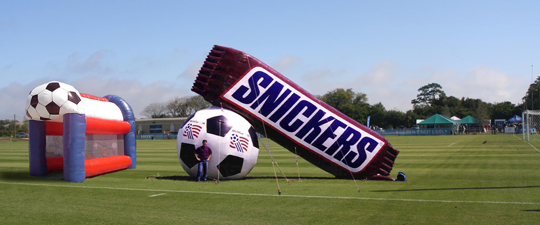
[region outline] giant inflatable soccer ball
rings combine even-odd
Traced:
[[[240,179],[244,177],[252,170],[256,163],[259,151],[259,147],[256,133],[249,122],[239,115],[229,110],[216,107],[210,107],[199,111],[189,117],[178,131],[177,146],[177,150],[180,161],[183,168],[191,177],[196,177],[198,169],[198,162],[194,156],[195,149],[202,145],[202,140],[207,140],[207,145],[211,148],[213,153],[208,165],[208,177],[211,179],[217,179],[219,174],[220,179]]]
[[[63,114],[70,113],[77,113],[84,114],[85,110],[83,102],[81,100],[81,95],[73,86],[56,81],[52,81],[39,86],[33,89],[29,94],[26,105],[26,116],[32,120],[61,120]]]

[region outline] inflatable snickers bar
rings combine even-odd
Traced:
[[[206,59],[194,83],[192,90],[214,105],[229,109],[245,117],[259,133],[264,134],[277,143],[294,153],[295,146],[299,155],[311,163],[332,174],[339,178],[351,178],[351,173],[355,178],[364,179],[381,179],[394,180],[388,177],[399,151],[393,148],[384,137],[343,114],[337,110],[321,101],[266,64],[252,56],[241,51],[226,47],[215,45]]]

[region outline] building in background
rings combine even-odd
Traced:
[[[187,118],[188,117],[178,117],[174,118],[162,118],[140,119],[135,119],[136,127],[136,131],[138,135],[146,134],[168,134],[172,132],[175,134]]]

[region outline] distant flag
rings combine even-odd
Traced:
[[[370,120],[370,116],[368,116],[367,119],[367,125],[366,125],[369,129]]]

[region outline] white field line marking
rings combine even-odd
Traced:
[[[512,136],[516,137],[519,141],[520,140],[527,143],[528,144],[535,150],[540,153],[540,150],[538,149],[528,142],[527,142],[524,140],[523,140],[520,138],[514,135]]]
[[[149,197],[154,197],[164,195],[167,193],[158,193],[160,194],[156,194],[148,196]]]
[[[465,203],[488,204],[504,204],[527,205],[540,205],[540,202],[516,202],[494,201],[476,201],[454,200],[442,200],[420,199],[411,199],[389,198],[381,198],[359,197],[333,196],[325,196],[303,195],[288,195],[284,194],[280,195],[270,194],[246,193],[217,192],[199,191],[177,190],[150,189],[128,188],[85,186],[52,185],[42,184],[22,183],[0,182],[0,184],[20,185],[33,186],[59,187],[70,188],[99,189],[115,190],[134,191],[162,192],[177,193],[211,194],[218,195],[252,196],[259,197],[280,197],[303,198],[333,199],[363,200],[390,201],[419,202],[449,203]]]
[[[449,147],[457,143],[463,141],[461,140],[453,143],[452,143],[446,147]]]

